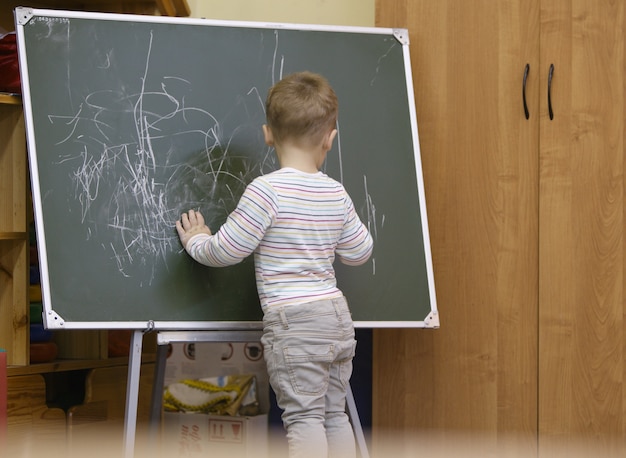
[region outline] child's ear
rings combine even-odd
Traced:
[[[264,138],[266,145],[270,146],[270,147],[274,146],[274,142],[273,135],[270,128],[265,124],[261,127],[263,128]]]
[[[329,132],[327,136],[325,137],[323,146],[326,151],[329,151],[332,147],[335,138],[337,134],[337,129],[334,129]]]

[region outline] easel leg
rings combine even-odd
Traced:
[[[353,428],[355,435],[355,437],[361,458],[369,458],[368,450],[357,409],[352,390],[350,385],[348,386],[346,402],[347,401],[348,414],[350,418]]]
[[[163,345],[157,345],[156,361],[155,365],[153,386],[151,398],[150,417],[149,431],[150,433],[150,443],[155,444],[158,434],[158,430],[161,419],[161,415],[164,385],[164,378],[167,361],[168,344]]]
[[[136,429],[139,387],[142,349],[143,332],[136,329],[132,335],[131,340],[127,381],[127,391],[125,417],[124,444],[124,452],[126,458],[132,458],[134,454],[135,437]]]

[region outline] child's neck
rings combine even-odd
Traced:
[[[280,147],[276,146],[276,151],[281,168],[289,167],[306,173],[317,173],[324,161],[326,153],[320,149],[315,149],[311,150],[298,147],[292,144],[291,144]]]

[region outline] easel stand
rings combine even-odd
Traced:
[[[164,386],[164,377],[168,344],[176,342],[259,342],[262,334],[260,330],[219,331],[209,330],[205,331],[159,331],[157,335],[157,357],[156,362],[150,414],[150,434],[156,438],[161,418],[162,399]],[[135,330],[131,338],[127,384],[127,392],[125,416],[124,443],[125,458],[130,458],[134,456],[141,361],[143,334],[147,331]],[[347,393],[347,411],[354,430],[356,442],[361,458],[369,458],[368,450],[351,387],[349,385]]]

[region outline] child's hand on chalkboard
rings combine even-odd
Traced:
[[[183,213],[180,220],[176,222],[176,229],[182,244],[185,248],[190,239],[195,235],[201,233],[209,235],[213,235],[207,225],[206,227],[204,218],[199,211],[189,210],[189,213]]]

